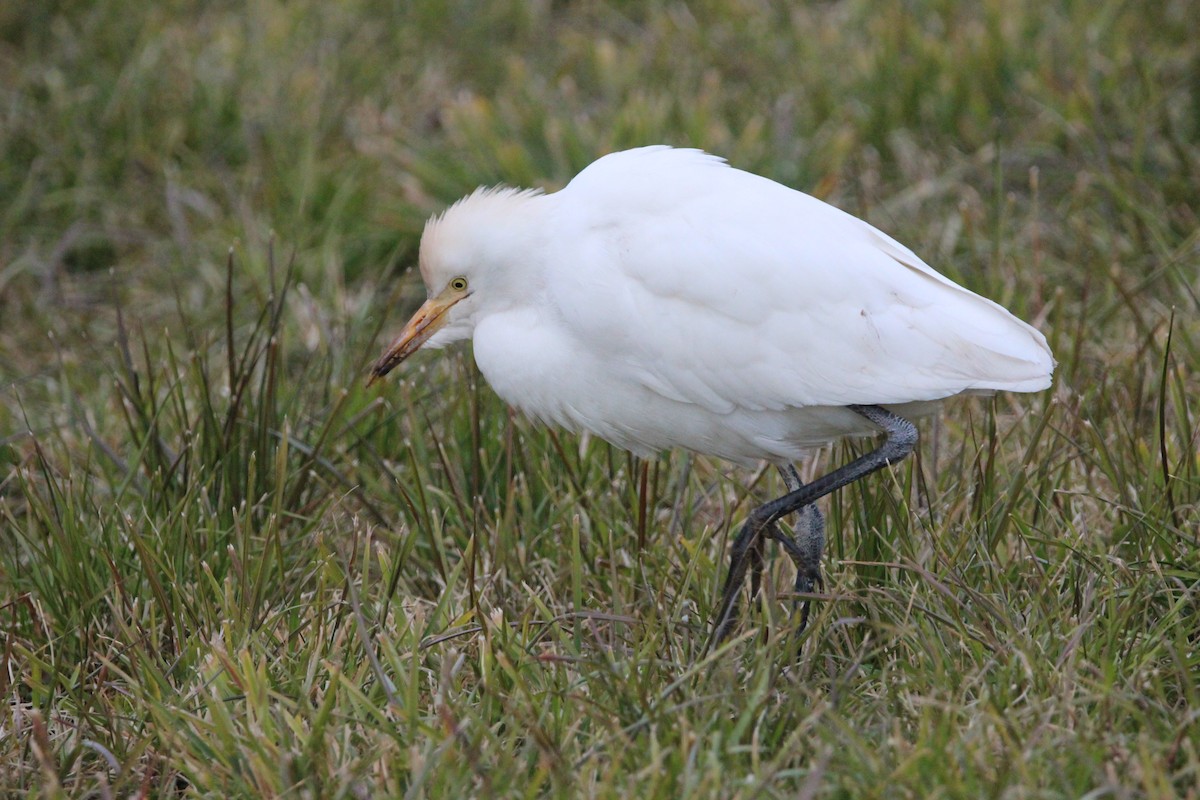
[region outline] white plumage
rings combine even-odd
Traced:
[[[838,209],[767,179],[728,167],[721,159],[693,150],[650,147],[603,156],[557,193],[481,188],[428,223],[421,242],[420,269],[430,297],[374,366],[372,380],[385,374],[422,345],[437,346],[472,337],[477,365],[496,392],[510,404],[545,422],[590,432],[641,455],[677,446],[743,463],[767,458],[781,468],[789,493],[754,509],[734,540],[722,600],[713,620],[713,643],[722,641],[734,627],[736,602],[748,574],[753,595],[762,581],[764,540],[776,539],[796,565],[795,597],[810,597],[822,584],[820,563],[826,534],[817,499],[909,454],[917,442],[909,416],[930,410],[938,400],[968,391],[1036,391],[1049,386],[1054,363],[1043,335],[996,304],[947,280],[896,240]],[[881,432],[888,438],[879,448],[803,486],[791,463],[805,448],[845,435]],[[793,536],[776,524],[790,513],[797,517]]]
[[[431,298],[378,363],[374,375],[383,375],[423,343],[433,348],[471,337],[479,369],[501,398],[535,418],[574,430],[586,430],[640,455],[677,447],[742,462],[766,459],[781,465],[797,458],[805,448],[844,435],[876,432],[878,428],[845,406],[878,403],[902,415],[925,412],[931,402],[968,391],[1035,391],[1049,386],[1054,363],[1043,335],[993,302],[964,289],[938,273],[903,245],[868,224],[816,199],[725,163],[700,151],[647,147],[603,156],[557,193],[482,188],[428,223],[421,243],[420,269]]]

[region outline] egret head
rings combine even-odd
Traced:
[[[533,223],[531,206],[542,192],[501,187],[479,190],[457,202],[443,214],[428,220],[420,243],[419,266],[428,297],[372,368],[370,382],[382,377],[422,346],[436,348],[471,337],[481,312],[498,310],[517,301],[529,290],[528,281],[532,265],[536,262],[537,225]]]

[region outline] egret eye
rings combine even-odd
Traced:
[[[450,288],[459,292],[465,291],[468,285],[466,278],[460,276],[451,280],[449,284]]]

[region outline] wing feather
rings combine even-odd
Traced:
[[[961,287],[934,271],[910,250],[864,222],[818,200],[695,151],[645,148],[609,156],[596,162],[556,195],[556,224],[566,232],[552,261],[572,267],[556,271],[548,290],[567,330],[624,377],[668,398],[697,404],[716,413],[864,403],[896,404],[939,399],[970,390],[1036,390],[1049,385],[1053,362],[1043,336],[996,304]]]

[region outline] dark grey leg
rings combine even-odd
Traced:
[[[747,552],[746,556],[749,562],[748,569],[750,580],[750,597],[751,603],[757,598],[760,590],[764,571],[764,547],[766,538],[777,538],[769,531],[764,531],[763,535],[756,537]],[[777,527],[772,524],[775,534],[779,533]]]
[[[887,437],[880,447],[806,485],[793,489],[789,477],[799,482],[799,476],[792,470],[793,476],[784,475],[789,487],[789,493],[752,510],[731,548],[730,565],[722,595],[722,601],[714,621],[712,644],[716,645],[729,635],[736,620],[733,609],[749,568],[761,569],[762,538],[774,538],[785,548],[797,566],[796,590],[808,592],[821,585],[820,560],[824,542],[823,523],[820,513],[813,505],[818,499],[883,467],[901,460],[911,453],[917,441],[917,430],[911,422],[879,406],[852,405],[847,407],[880,427]],[[783,515],[800,512],[799,538],[803,544],[784,536],[775,524]],[[802,627],[807,621],[808,611],[806,603],[801,622]],[[756,562],[754,554],[756,546],[758,550]],[[755,578],[752,588],[759,582]]]
[[[795,542],[798,552],[793,558],[797,571],[794,587],[796,594],[807,594],[824,587],[821,571],[821,561],[825,540],[824,516],[816,504],[801,507],[796,513]],[[804,485],[794,466],[789,465],[788,470],[782,470],[789,492],[797,491]],[[811,600],[804,600],[798,629],[801,633],[806,627],[810,611]]]
[[[766,540],[770,539],[780,542],[790,554],[797,549],[795,541],[783,534],[776,523],[772,523],[748,544],[743,538],[746,534],[745,528],[739,533],[739,537],[734,543],[732,553],[743,553],[748,562],[747,569],[750,579],[750,598],[752,603],[758,596],[761,586],[764,569],[764,557],[763,553]],[[778,467],[789,492],[794,491],[804,485],[794,466]],[[813,505],[796,512],[801,517],[809,508],[816,510]],[[823,543],[823,520],[817,519],[822,526],[821,535]],[[797,558],[793,556],[794,563]]]
[[[796,510],[795,538],[787,537],[774,522],[766,527],[748,552],[751,587],[750,591],[751,601],[758,596],[763,568],[762,550],[766,539],[773,539],[781,545],[792,559],[797,570],[795,591],[804,595],[823,585],[820,564],[825,540],[824,516],[814,503]],[[789,493],[799,490],[804,484],[793,464],[778,468]],[[807,622],[810,601],[805,600],[799,629],[803,630]]]
[[[772,537],[779,541],[792,559],[797,571],[794,587],[796,594],[808,594],[823,586],[821,562],[825,540],[824,516],[815,503],[801,507],[796,512],[795,538],[785,542],[778,536]],[[794,466],[781,470],[789,492],[794,492],[805,486]],[[807,599],[803,601],[798,631],[803,631],[806,627],[810,611],[811,600]],[[797,599],[794,603],[798,605],[802,602]]]

